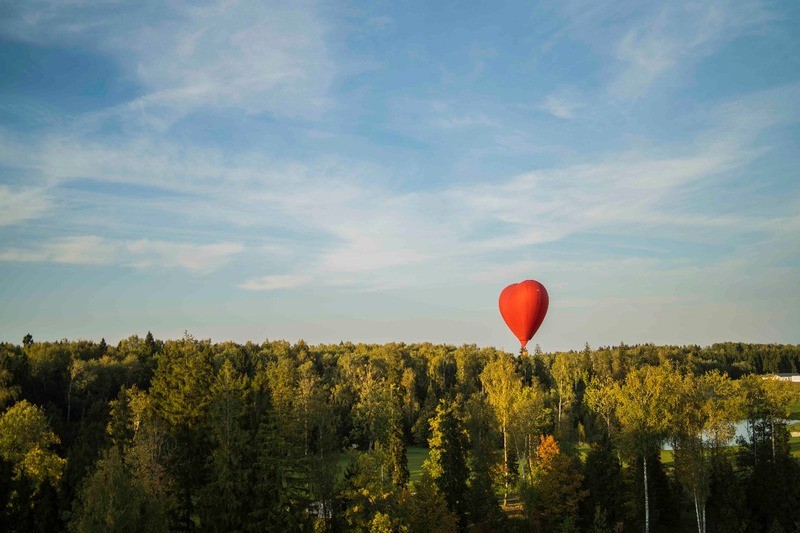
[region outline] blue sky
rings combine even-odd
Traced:
[[[626,343],[800,342],[800,3],[789,1],[626,1],[491,2],[147,2],[33,0],[0,3],[0,339],[18,342],[29,331],[38,339],[78,338],[115,340],[150,330],[161,338],[179,337],[184,331],[214,340],[401,341],[472,343],[517,349],[497,310],[498,293],[509,283],[536,278],[549,289],[551,309],[535,340],[546,350]]]

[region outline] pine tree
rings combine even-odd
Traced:
[[[706,507],[707,530],[712,533],[721,533],[739,530],[740,526],[748,521],[748,508],[743,487],[730,462],[723,454],[712,459],[710,478],[710,495]]]
[[[431,422],[432,437],[429,442],[430,448],[429,456],[423,467],[444,496],[450,510],[457,515],[461,524],[465,526],[467,507],[467,481],[469,477],[469,470],[467,464],[467,450],[468,438],[463,422],[456,411],[456,407],[454,403],[442,400],[437,408],[435,417]]]
[[[604,435],[601,439],[592,445],[587,455],[584,468],[584,488],[587,492],[587,497],[582,503],[583,510],[582,514],[586,523],[596,522],[597,518],[600,514],[609,526],[624,521],[622,496],[624,489],[624,482],[622,472],[622,467],[612,441],[608,435]]]
[[[406,448],[404,440],[402,404],[402,398],[400,392],[397,388],[393,388],[392,393],[393,394],[388,447],[388,451],[392,481],[397,487],[404,488],[408,482],[409,476]]]
[[[465,406],[466,412],[466,425],[470,443],[469,456],[470,477],[468,481],[468,516],[470,523],[494,526],[502,519],[502,511],[498,503],[498,497],[495,490],[494,470],[497,462],[495,452],[498,435],[494,425],[494,418],[482,395],[476,394],[468,399]]]
[[[310,519],[304,509],[308,504],[308,466],[300,454],[295,453],[292,444],[283,437],[277,426],[274,411],[270,405],[265,410],[256,437],[252,477],[252,493],[254,504],[248,514],[246,531],[301,531]]]
[[[198,342],[187,334],[183,340],[165,343],[151,387],[150,394],[155,414],[167,423],[171,439],[175,444],[170,466],[174,476],[179,504],[177,520],[183,529],[191,529],[193,525],[192,519],[201,486],[206,482],[209,447],[205,425],[211,396],[210,391],[214,376],[210,341]]]
[[[251,490],[248,482],[253,451],[252,446],[252,434],[246,426],[247,419],[249,380],[236,372],[230,360],[225,360],[211,388],[212,399],[209,408],[209,418],[208,422],[211,448],[208,465],[210,482],[203,488],[201,517],[203,526],[219,531],[238,531],[243,527],[244,511],[250,503]]]

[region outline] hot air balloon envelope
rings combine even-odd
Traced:
[[[501,292],[499,299],[499,307],[501,315],[510,329],[519,340],[522,348],[526,347],[527,343],[537,331],[541,325],[547,312],[549,303],[548,293],[542,284],[534,280],[528,280],[510,285]]]

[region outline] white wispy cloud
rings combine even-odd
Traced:
[[[622,67],[621,71],[610,85],[611,92],[621,97],[634,98],[643,94],[658,80],[662,79],[670,72],[693,65],[718,50],[721,45],[732,40],[746,32],[756,28],[772,18],[762,1],[743,1],[717,0],[705,2],[671,2],[657,7],[654,12],[637,21],[628,29],[617,43],[615,54]]]
[[[670,193],[688,182],[710,176],[729,167],[733,154],[705,154],[682,157],[656,157],[633,153],[620,155],[600,161],[545,171],[522,174],[502,183],[455,189],[449,192],[451,204],[463,206],[470,215],[465,223],[476,227],[487,224],[504,224],[504,230],[489,237],[473,241],[471,246],[475,251],[505,249],[553,242],[580,231],[609,229],[608,227],[649,222],[662,209],[661,204]],[[671,220],[667,219],[663,222],[668,226]]]
[[[310,283],[315,278],[307,275],[267,275],[249,279],[244,282],[236,286],[249,291],[269,291],[294,288]]]
[[[574,99],[562,94],[552,94],[547,96],[541,106],[543,110],[558,118],[565,119],[572,119],[576,118],[576,112],[584,106],[582,104]]]
[[[0,185],[0,226],[5,226],[17,224],[46,215],[53,209],[49,191],[43,187],[27,187],[15,189],[5,185]]]
[[[192,244],[143,239],[125,243],[125,249],[130,255],[133,261],[132,266],[139,268],[157,267],[162,268],[181,268],[197,274],[207,274],[217,270],[229,262],[230,258],[243,250],[243,244],[226,242],[209,244]]]
[[[633,0],[566,0],[557,4],[556,10],[563,18],[564,25],[541,47],[546,54],[557,42],[566,38],[588,43],[606,60],[602,72],[607,92],[619,99],[638,99],[660,84],[673,85],[701,61],[717,52],[723,45],[749,33],[761,32],[767,24],[776,18],[769,3],[762,0],[722,0],[658,2]]]
[[[0,33],[13,38],[43,44],[89,45],[115,57],[146,90],[144,95],[113,111],[132,120],[149,120],[152,125],[177,118],[189,110],[200,107],[236,108],[249,112],[267,111],[282,115],[308,115],[328,106],[327,91],[335,71],[325,40],[326,29],[313,2],[302,1],[293,3],[215,0],[208,2],[110,2],[106,4],[39,1],[19,3],[11,7],[0,27]],[[160,13],[155,23],[151,17],[153,13]]]
[[[226,265],[232,257],[243,250],[243,246],[238,243],[195,244],[142,239],[134,241],[123,241],[110,239],[95,235],[64,237],[28,247],[8,247],[0,250],[0,261],[15,262],[44,262],[68,264],[97,265],[116,265],[141,269],[152,268],[180,268],[196,274],[208,274]]]
[[[113,263],[117,255],[118,245],[98,236],[74,236],[48,242],[33,247],[23,248],[10,247],[0,251],[0,260],[14,262],[47,262],[69,264],[98,265],[107,265]]]
[[[263,246],[275,246],[274,237],[281,236],[283,272],[273,270],[267,277],[249,279],[238,286],[251,290],[298,282],[297,269],[302,263],[304,274],[325,285],[352,284],[363,287],[416,283],[473,263],[472,258],[559,241],[580,232],[668,235],[697,240],[701,228],[733,236],[742,232],[742,216],[683,213],[677,218],[671,209],[670,199],[698,183],[724,179],[727,172],[746,167],[769,147],[755,145],[761,131],[799,119],[791,104],[800,92],[800,86],[790,85],[730,101],[697,118],[708,126],[692,140],[645,150],[623,150],[494,180],[409,193],[398,189],[375,169],[355,162],[324,158],[299,164],[252,153],[228,157],[213,150],[188,149],[139,137],[126,142],[77,139],[58,134],[0,153],[0,164],[23,168],[55,185],[79,177],[108,182],[146,184],[187,193],[157,206],[165,213],[195,222],[212,222],[226,237],[222,243],[206,245],[138,239],[122,220],[116,231],[132,235],[127,240],[114,240],[115,264],[148,267],[180,268],[197,273],[212,272],[244,249],[234,228],[263,228],[263,241],[251,239],[253,253],[271,253]],[[6,250],[6,259],[51,260],[62,256],[49,249]]]
[[[255,2],[218,2],[200,6],[185,4],[176,12],[178,19],[139,33],[130,48],[138,52],[136,68],[140,79],[154,91],[145,99],[144,104],[165,104],[170,108],[188,105],[208,105],[220,107],[236,107],[255,112],[265,110],[281,114],[306,114],[326,105],[326,92],[333,75],[333,65],[325,44],[325,30],[311,3],[287,4]]]
[[[466,115],[442,116],[432,120],[432,124],[438,128],[447,129],[478,127],[482,127],[497,128],[501,125],[484,114],[476,114],[474,115]]]

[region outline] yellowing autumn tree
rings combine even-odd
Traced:
[[[541,436],[536,453],[536,463],[533,475],[533,485],[523,491],[527,514],[540,530],[549,531],[577,531],[576,516],[577,518],[581,500],[586,497],[587,492],[581,489],[583,476],[575,458],[561,452],[558,443],[552,435]]]

